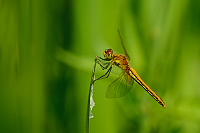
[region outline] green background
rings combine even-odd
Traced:
[[[117,76],[113,74],[107,79],[95,82],[94,89],[94,99],[96,104],[93,110],[94,118],[90,120],[90,133],[97,133],[196,133],[200,133],[200,89],[199,85],[200,81],[199,77],[200,73],[200,1],[196,0],[101,0],[0,0],[0,133],[78,133],[84,131],[88,95],[95,55],[103,57],[103,53],[105,49],[111,48],[117,53],[124,54],[117,31],[119,29],[125,46],[131,59],[130,64],[138,73],[145,82],[149,86],[163,99],[166,105],[166,109],[162,108],[142,87],[135,83],[132,90],[124,97],[116,99],[109,99],[105,98],[105,93],[108,86]],[[96,72],[96,78],[105,73],[98,65]]]

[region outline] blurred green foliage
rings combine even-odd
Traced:
[[[162,1],[158,0],[112,0],[108,1],[104,0],[99,1],[63,0],[52,1],[42,0],[0,0],[0,110],[0,133],[75,133],[84,132],[86,109],[89,87],[95,56],[102,56],[105,49],[111,48],[118,53],[123,53],[119,38],[116,29],[120,30],[124,44],[131,58],[130,63],[143,79],[164,101],[166,105],[166,110],[162,108],[159,104],[146,93],[143,88],[135,83],[133,88],[125,97],[110,100],[105,98],[105,94],[107,86],[117,77],[113,74],[110,78],[96,82],[94,86],[94,98],[96,105],[93,110],[94,118],[90,120],[90,132],[93,133],[165,133],[179,133],[200,132],[200,103],[200,92],[198,83],[199,81],[200,69],[200,1],[194,0],[180,0],[170,1],[166,0]],[[96,71],[96,77],[100,76],[106,72],[98,68]]]

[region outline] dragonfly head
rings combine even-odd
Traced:
[[[107,59],[111,60],[113,57],[113,50],[112,49],[108,49],[104,51],[104,58]]]

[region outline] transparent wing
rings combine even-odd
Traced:
[[[110,84],[107,90],[106,95],[107,98],[118,98],[123,96],[127,94],[131,89],[134,82],[134,81],[125,71],[123,72],[122,72],[118,78]]]
[[[125,48],[120,34],[119,29],[118,32],[120,39],[124,52],[125,55],[128,60],[130,60],[130,58]]]
[[[111,73],[116,75],[120,75],[124,70],[115,65],[114,66],[113,64]]]

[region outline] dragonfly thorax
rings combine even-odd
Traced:
[[[112,49],[108,49],[104,51],[104,58],[107,59],[111,60],[113,57],[113,50]]]

